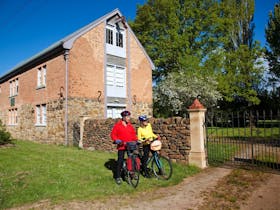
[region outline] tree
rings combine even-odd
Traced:
[[[215,104],[222,98],[227,101],[231,102],[240,98],[254,104],[259,102],[254,88],[257,84],[262,70],[255,65],[260,52],[259,45],[252,40],[253,36],[254,25],[252,24],[254,11],[254,0],[202,0],[198,1],[194,0],[148,0],[146,4],[138,7],[135,21],[130,23],[132,28],[154,62],[156,66],[153,76],[156,85],[154,89],[155,96],[154,107],[156,111],[169,110],[168,113],[182,113],[185,106],[198,95],[201,95],[201,100],[208,104]]]
[[[266,39],[268,46],[266,49],[266,58],[268,59],[269,63],[269,68],[271,73],[274,77],[274,79],[278,78],[278,83],[280,80],[280,10],[279,5],[280,7],[280,0],[279,3],[274,5],[274,11],[269,13],[269,18],[268,23],[266,29],[265,28]]]
[[[216,29],[209,23],[216,23],[215,19],[217,15],[215,11],[217,4],[215,1],[211,0],[196,1],[192,0],[148,0],[147,3],[142,6],[138,6],[137,13],[135,21],[130,23],[132,28],[154,62],[156,67],[155,71],[153,72],[154,80],[157,81],[163,80],[170,72],[177,72],[182,69],[182,65],[190,64],[192,66],[193,58],[200,61],[204,58],[207,58],[207,54],[217,47],[212,44],[216,44],[216,35],[212,31]]]
[[[219,90],[222,94],[224,98],[223,104],[226,105],[225,101],[229,103],[242,104],[246,106],[252,104],[250,105],[258,104],[260,101],[257,95],[257,87],[261,80],[264,69],[262,65],[261,66],[262,60],[260,58],[263,52],[259,44],[259,42],[253,41],[253,32],[255,27],[253,22],[254,12],[254,0],[223,0],[220,5],[222,13],[221,17],[225,26],[227,26],[225,31],[223,32],[225,37],[227,37],[223,43],[224,56],[222,60],[222,69],[219,73]]]
[[[157,116],[162,116],[166,117],[170,116],[179,115],[181,116],[186,114],[188,108],[192,103],[195,98],[202,96],[199,94],[203,93],[203,98],[200,99],[203,104],[207,107],[209,107],[217,103],[217,99],[222,99],[221,94],[217,90],[217,83],[215,78],[206,75],[204,76],[201,74],[195,74],[190,75],[187,71],[182,71],[180,72],[173,72],[168,75],[166,79],[162,81],[156,86],[154,90],[155,112]]]

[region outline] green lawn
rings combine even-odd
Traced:
[[[53,202],[58,202],[72,200],[87,200],[104,198],[118,194],[129,194],[138,192],[177,184],[186,177],[199,172],[200,170],[193,166],[189,166],[173,163],[174,171],[172,178],[167,181],[161,181],[154,179],[146,179],[141,176],[139,185],[136,190],[124,183],[120,186],[116,185],[113,179],[112,171],[107,167],[116,157],[116,153],[92,151],[85,151],[77,148],[52,145],[45,145],[34,143],[27,141],[16,141],[14,147],[0,148],[0,209],[18,206],[28,203],[36,202],[44,199],[48,199]]]
[[[252,128],[246,127],[234,128],[228,127],[230,128],[220,127],[208,127],[207,130],[207,135],[210,136],[214,136],[219,137],[219,136],[235,138],[245,137],[249,137],[270,138],[270,137],[275,138],[280,138],[280,128],[276,127],[268,128],[257,128],[255,127],[251,129]]]
[[[207,151],[209,164],[214,165],[218,165],[223,163],[227,161],[232,159],[238,149],[238,145],[236,144],[223,143],[213,142],[208,142],[207,145]]]

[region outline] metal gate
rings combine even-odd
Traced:
[[[206,117],[206,142],[208,162],[211,165],[217,165],[221,164],[226,165],[248,167],[255,167],[268,170],[280,171],[280,115],[279,110],[274,112],[272,111],[249,111],[227,112],[223,111],[207,112]]]

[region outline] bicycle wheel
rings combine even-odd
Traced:
[[[128,183],[135,188],[138,186],[140,176],[140,172],[138,171],[128,171],[128,177],[127,175]]]
[[[155,157],[152,162],[152,169],[156,177],[160,179],[168,180],[172,176],[173,168],[172,170],[172,165],[170,159],[164,156],[161,156],[159,155]]]
[[[132,164],[133,168],[132,166],[133,170],[132,171],[128,171],[128,183],[134,187],[135,189],[138,185],[140,176],[140,171],[137,169],[136,156],[133,156],[132,160],[133,162]]]

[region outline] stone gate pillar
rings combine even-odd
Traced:
[[[190,130],[191,148],[189,156],[189,164],[192,164],[197,166],[201,168],[206,168],[207,166],[206,153],[205,143],[206,135],[206,130],[204,125],[206,108],[200,103],[198,99],[195,99],[192,105],[188,108],[190,119]]]
[[[82,115],[84,116],[80,116],[80,137],[79,144],[79,148],[83,148],[83,139],[84,127],[84,123],[86,120],[91,118],[90,116]]]

